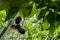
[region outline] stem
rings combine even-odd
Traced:
[[[16,40],[19,40],[20,33],[19,32],[16,38]]]

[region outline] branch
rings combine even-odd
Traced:
[[[5,34],[9,27],[11,27],[11,26],[16,18],[18,14],[17,12],[12,19],[13,20],[9,20],[9,23],[7,25],[3,30],[0,35],[0,40],[4,34]]]

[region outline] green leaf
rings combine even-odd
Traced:
[[[53,12],[51,10],[48,15],[46,17],[47,21],[51,24],[53,24],[55,21],[55,16]]]
[[[27,17],[32,17],[33,15],[37,13],[36,5],[37,4],[33,3],[33,8],[32,6],[31,14]]]
[[[30,6],[26,7],[23,11],[23,13],[24,17],[28,17],[31,13],[32,9],[32,6]]]
[[[45,17],[45,15],[47,11],[46,9],[41,9],[41,10],[38,16],[37,17],[38,20]]]
[[[60,15],[58,13],[56,16],[56,21],[60,21]]]
[[[54,33],[56,28],[55,23],[55,13],[54,15],[55,12],[50,11],[48,15],[46,17],[47,20],[50,24],[49,30],[52,37],[55,35],[53,35]]]
[[[30,31],[34,29],[32,28],[34,28],[32,24],[28,22],[25,23],[25,28]]]
[[[50,25],[48,22],[44,22],[43,24],[43,28],[46,29],[48,29]]]
[[[27,5],[21,7],[21,9],[19,11],[19,15],[23,17],[27,17],[31,14],[32,8],[32,4],[27,4],[26,2]]]
[[[52,37],[54,36],[54,33],[56,28],[55,24],[50,24],[49,30]]]

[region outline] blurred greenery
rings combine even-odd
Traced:
[[[25,34],[21,35],[23,34],[20,34],[19,39],[22,40],[60,40],[60,0],[23,0],[19,1],[21,0],[15,0],[17,1],[13,0],[9,1],[11,0],[6,1],[8,0],[0,0],[0,33],[1,33],[3,29],[7,26],[9,22],[8,22],[12,17],[13,19],[14,14],[20,13],[19,14],[20,17],[21,15],[22,19],[26,19],[26,21],[24,27],[26,31],[25,30]],[[8,30],[2,38],[1,40],[16,40],[17,34],[18,36],[18,31],[15,29],[9,28]]]

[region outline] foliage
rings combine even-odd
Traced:
[[[60,39],[60,36],[59,35],[60,35],[60,29],[59,28],[60,28],[60,1],[59,0],[37,0],[37,1],[36,0],[17,0],[15,1],[15,0],[0,0],[0,34],[4,27],[7,26],[7,23],[9,23],[8,21],[14,17],[14,14],[16,14],[19,13],[19,16],[21,16],[22,17],[22,19],[25,19],[26,18],[26,23],[25,23],[25,26],[24,26],[26,30],[26,33],[24,35],[20,35],[20,38],[22,40],[22,39],[26,39],[26,40],[57,40]],[[6,37],[3,37],[2,40],[12,40],[12,39],[15,40],[16,36],[18,33],[16,30],[14,31],[14,30],[12,30],[10,28],[11,32],[7,32],[7,34],[5,35]],[[9,33],[9,34],[8,34]],[[13,34],[13,35],[12,35]],[[8,35],[9,35],[9,36]],[[8,37],[7,37],[8,36]]]

